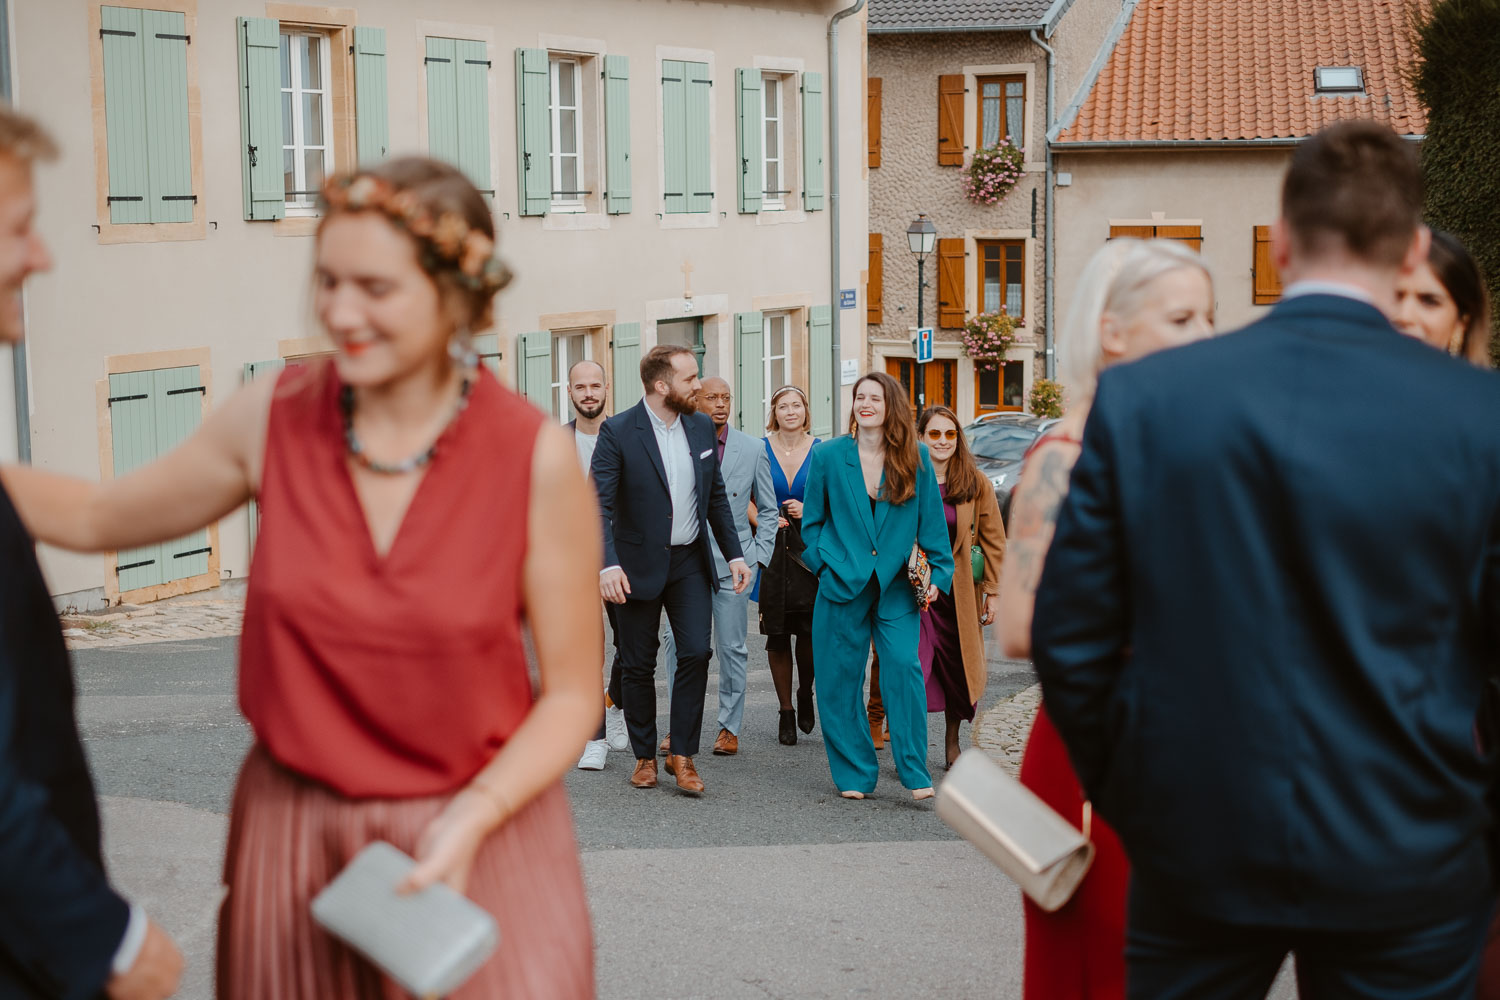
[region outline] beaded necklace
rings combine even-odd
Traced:
[[[359,440],[353,427],[354,401],[353,388],[347,384],[341,387],[339,401],[342,418],[346,450],[359,465],[375,473],[386,475],[404,475],[422,468],[433,459],[443,439],[456,422],[460,414],[466,409],[475,379],[475,371],[471,368],[466,371],[451,415],[432,443],[427,448],[399,462],[387,464],[370,457]]]

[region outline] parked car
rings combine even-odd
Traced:
[[[1007,528],[1012,491],[1019,479],[1026,453],[1039,436],[1058,422],[1058,418],[1041,418],[1018,411],[986,415],[963,429],[966,439],[980,469],[991,481]]]

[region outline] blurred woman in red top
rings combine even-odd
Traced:
[[[476,363],[469,337],[491,325],[492,298],[510,276],[494,254],[494,227],[486,202],[458,170],[433,161],[405,158],[329,183],[316,246],[315,302],[318,319],[336,348],[333,359],[256,382],[229,400],[181,447],[152,465],[103,486],[20,468],[5,471],[19,508],[40,539],[78,550],[125,549],[186,534],[257,498],[263,516],[249,582],[240,660],[240,701],[257,739],[242,769],[232,811],[218,952],[219,998],[396,997],[398,988],[311,923],[309,902],[366,843],[385,839],[418,858],[408,889],[442,880],[486,907],[500,924],[500,948],[454,997],[592,998],[594,990],[590,923],[562,775],[573,766],[602,709],[595,670],[604,650],[599,616],[570,596],[594,590],[601,557],[598,533],[575,530],[598,516],[567,434]],[[541,689],[534,698],[520,636],[523,620],[533,634]]]

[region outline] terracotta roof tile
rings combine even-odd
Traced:
[[[1406,25],[1409,10],[1420,0],[1142,0],[1071,126],[1059,136],[1060,143],[1301,138],[1337,120],[1363,116],[1388,121],[1397,132],[1414,136],[1426,133],[1426,113],[1406,79],[1405,70],[1415,59]],[[1366,90],[1358,95],[1317,95],[1313,84],[1316,66],[1360,66]]]

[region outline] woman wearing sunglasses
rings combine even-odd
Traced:
[[[959,735],[961,722],[973,722],[976,705],[984,690],[988,674],[982,631],[998,614],[1000,568],[1005,548],[1005,530],[991,483],[979,470],[952,410],[942,405],[926,408],[918,423],[919,436],[927,446],[939,488],[956,570],[951,595],[940,593],[921,616],[919,652],[925,681],[928,713],[945,713],[945,763],[950,769],[960,752]],[[966,573],[973,585],[966,585]]]

